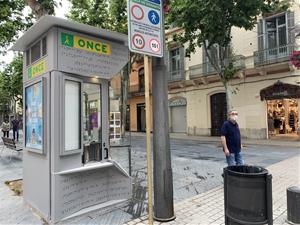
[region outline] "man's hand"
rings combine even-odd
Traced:
[[[225,149],[224,148],[224,152],[226,156],[229,156],[230,154],[229,150],[227,149],[229,148]]]
[[[226,137],[225,136],[221,136],[221,141],[224,151],[225,155],[228,156],[230,155],[230,153],[227,146],[226,141]]]

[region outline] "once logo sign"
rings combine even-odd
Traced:
[[[153,39],[151,39],[149,45],[150,43],[150,49],[154,52],[159,52],[160,50],[160,45],[158,41],[159,40]]]
[[[145,41],[143,37],[141,35],[137,34],[133,36],[133,43],[135,47],[139,49],[143,49],[145,45]]]
[[[70,34],[62,33],[61,34],[61,44],[65,46],[79,49],[99,54],[106,55],[110,55],[111,50],[110,49],[110,45],[105,43],[100,42],[86,38]]]
[[[138,20],[140,20],[144,18],[144,12],[142,8],[138,5],[133,5],[131,9],[131,12],[134,18]]]

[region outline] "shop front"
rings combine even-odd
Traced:
[[[300,89],[300,85],[295,85],[284,83],[278,80],[275,84],[264,89],[260,91],[261,100],[265,100],[267,105],[267,123],[268,137],[272,139],[284,138],[291,139],[297,139],[299,136],[299,130],[300,128],[299,123]]]

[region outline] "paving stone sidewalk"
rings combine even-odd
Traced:
[[[153,222],[154,224],[179,225],[195,224],[200,225],[205,225],[209,224],[220,225],[224,224],[224,201],[223,186],[220,186],[211,190],[188,199],[181,202],[175,205],[176,220],[166,223]],[[286,221],[287,209],[286,204],[286,189],[291,186],[300,186],[300,156],[296,156],[272,165],[267,168],[273,177],[273,211],[274,225],[282,225],[288,224]],[[126,223],[123,225],[139,225],[148,224],[147,215]]]

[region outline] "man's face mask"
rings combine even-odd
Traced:
[[[238,113],[234,112],[235,113],[231,113],[230,118],[231,120],[236,121],[238,120]]]

